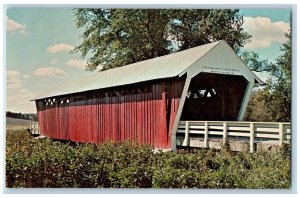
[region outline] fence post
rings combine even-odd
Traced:
[[[281,147],[283,145],[284,137],[283,124],[281,123],[279,123],[279,146]]]
[[[33,134],[34,132],[34,123],[32,121],[30,124],[30,133]]]
[[[186,121],[185,132],[185,137],[182,145],[184,146],[188,146],[189,138],[189,123],[190,122]]]
[[[227,132],[227,122],[224,122],[223,125],[223,145],[226,145],[228,133]]]
[[[38,122],[34,123],[36,124],[36,134],[39,134],[39,127]]]
[[[250,153],[253,153],[254,151],[254,123],[250,122]]]
[[[204,148],[208,148],[208,123],[206,120],[205,124],[204,133]]]

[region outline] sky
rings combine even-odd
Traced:
[[[77,29],[74,15],[71,8],[37,8],[39,7],[27,8],[15,7],[7,8],[6,13],[6,30],[5,34],[6,38],[5,48],[6,84],[6,110],[9,111],[27,113],[36,113],[35,103],[31,101],[35,96],[54,86],[63,86],[69,80],[92,74],[90,72],[85,71],[86,60],[80,57],[80,54],[71,54],[70,51],[82,41],[80,37],[84,29]],[[240,14],[244,16],[244,29],[252,35],[252,39],[242,50],[258,52],[261,58],[273,61],[281,54],[280,47],[286,39],[283,35],[289,30],[289,24],[290,10],[286,9],[241,9]],[[264,81],[267,76],[259,74]]]

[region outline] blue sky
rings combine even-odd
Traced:
[[[8,8],[6,12],[6,98],[6,108],[11,111],[18,112],[36,112],[34,102],[28,102],[36,95],[50,88],[55,85],[61,86],[69,80],[90,74],[90,72],[84,71],[84,67],[86,60],[81,59],[79,54],[71,54],[68,52],[81,42],[80,35],[83,30],[76,28],[75,19],[71,8],[30,8]],[[241,50],[256,51],[261,57],[273,61],[281,53],[279,49],[281,45],[285,40],[284,33],[289,29],[289,16],[290,10],[271,9],[241,9],[240,12],[245,18],[244,28],[253,36],[252,41]],[[264,78],[267,76],[263,75],[260,77]]]

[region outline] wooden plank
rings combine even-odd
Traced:
[[[193,121],[189,121],[190,123],[190,125],[199,126],[204,126],[205,124],[205,122],[200,121],[202,122]],[[216,124],[217,124],[217,123],[216,122]]]
[[[204,136],[204,147],[207,148],[208,148],[208,122],[205,122],[205,126],[204,133],[205,131]]]
[[[243,137],[250,137],[250,133],[246,133],[232,132],[228,132],[228,136],[231,136],[240,137],[238,136]]]
[[[179,124],[177,128],[185,128],[185,125],[180,124],[180,126]]]
[[[246,126],[248,127],[234,127],[229,125],[227,128],[227,130],[234,131],[250,131],[250,127]]]
[[[248,82],[247,87],[245,91],[244,96],[242,100],[242,101],[239,113],[238,114],[237,120],[243,120],[246,110],[247,105],[249,101],[253,86],[254,86],[254,79],[251,79],[251,82]]]
[[[279,139],[279,135],[277,134],[261,134],[255,133],[255,135],[254,136],[258,138],[266,138]]]
[[[264,132],[269,133],[267,132],[273,133],[277,132],[277,133],[281,130],[278,128],[262,128],[256,127],[255,131],[258,132]]]
[[[189,134],[205,134],[205,132],[204,131],[190,130],[189,129]],[[177,133],[184,134],[185,134],[186,130],[180,129],[182,130],[177,130]]]
[[[269,131],[269,129],[274,129],[273,133],[274,132],[279,132],[278,129],[279,129],[278,125],[279,123],[274,124],[264,123],[257,123],[259,124],[254,124],[256,125],[256,129],[261,130],[265,130]]]
[[[161,133],[160,137],[161,141],[161,147],[166,148],[167,148],[168,138],[167,119],[167,113],[166,115],[167,108],[166,110],[167,104],[167,96],[165,90],[165,82],[163,82],[160,86],[161,104],[161,108],[160,106],[161,112]]]
[[[225,145],[227,141],[228,135],[227,127],[227,123],[225,121],[223,124],[223,145]]]
[[[208,126],[208,129],[212,129],[223,130],[223,123],[222,126]],[[204,128],[204,127],[203,126],[203,128]]]
[[[187,120],[185,130],[185,137],[183,142],[183,146],[188,146],[189,136],[189,123]]]
[[[227,125],[234,126],[248,126],[249,128],[249,121],[196,121],[186,120],[182,121],[182,120],[178,122],[181,123],[185,123],[185,121],[189,121],[191,125],[191,123],[202,123],[207,122],[211,124],[214,123],[222,125],[223,122],[227,122]],[[278,128],[278,124],[281,123],[284,125],[290,125],[290,123],[286,122],[252,122],[250,123],[254,123],[256,127],[260,127],[264,126],[268,127],[276,125]]]
[[[229,128],[230,127],[236,127],[249,128],[250,131],[249,125],[249,122],[246,123],[234,122],[235,123],[226,121]]]
[[[210,135],[216,135],[223,136],[223,131],[208,131],[207,134]]]
[[[205,127],[206,126],[200,126],[190,125],[189,128],[192,129],[203,129],[204,131]],[[213,128],[207,128],[210,129],[215,129]]]
[[[145,123],[144,118],[145,118],[144,115],[145,110],[144,109],[144,94],[145,93],[141,92],[140,97],[140,113],[141,111],[140,116],[141,116],[140,119],[140,129],[139,134],[140,132],[140,143],[144,144],[145,143],[144,140],[144,135],[145,137],[144,130]],[[142,87],[141,88],[142,90]]]
[[[254,151],[254,123],[250,123],[250,153],[253,153]]]
[[[280,123],[279,126],[279,146],[281,147],[283,145],[284,135],[283,128],[283,124]]]
[[[182,92],[181,93],[179,105],[177,111],[173,124],[172,128],[171,141],[171,149],[174,151],[176,151],[176,132],[178,125],[179,124],[181,115],[183,111],[183,107],[185,102],[188,90],[191,80],[192,79],[187,77],[185,80]]]

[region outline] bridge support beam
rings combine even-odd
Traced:
[[[238,116],[237,120],[240,121],[242,121],[244,117],[246,111],[247,105],[249,101],[250,97],[254,84],[254,80],[250,82],[249,81],[244,95],[244,96],[242,101],[240,110]]]
[[[174,122],[172,130],[171,139],[171,147],[174,152],[176,152],[177,147],[176,143],[177,145],[176,135],[178,126],[180,119],[180,117],[182,113],[183,108],[187,95],[188,89],[190,85],[191,79],[190,77],[187,77],[183,90],[180,101],[179,105]]]

